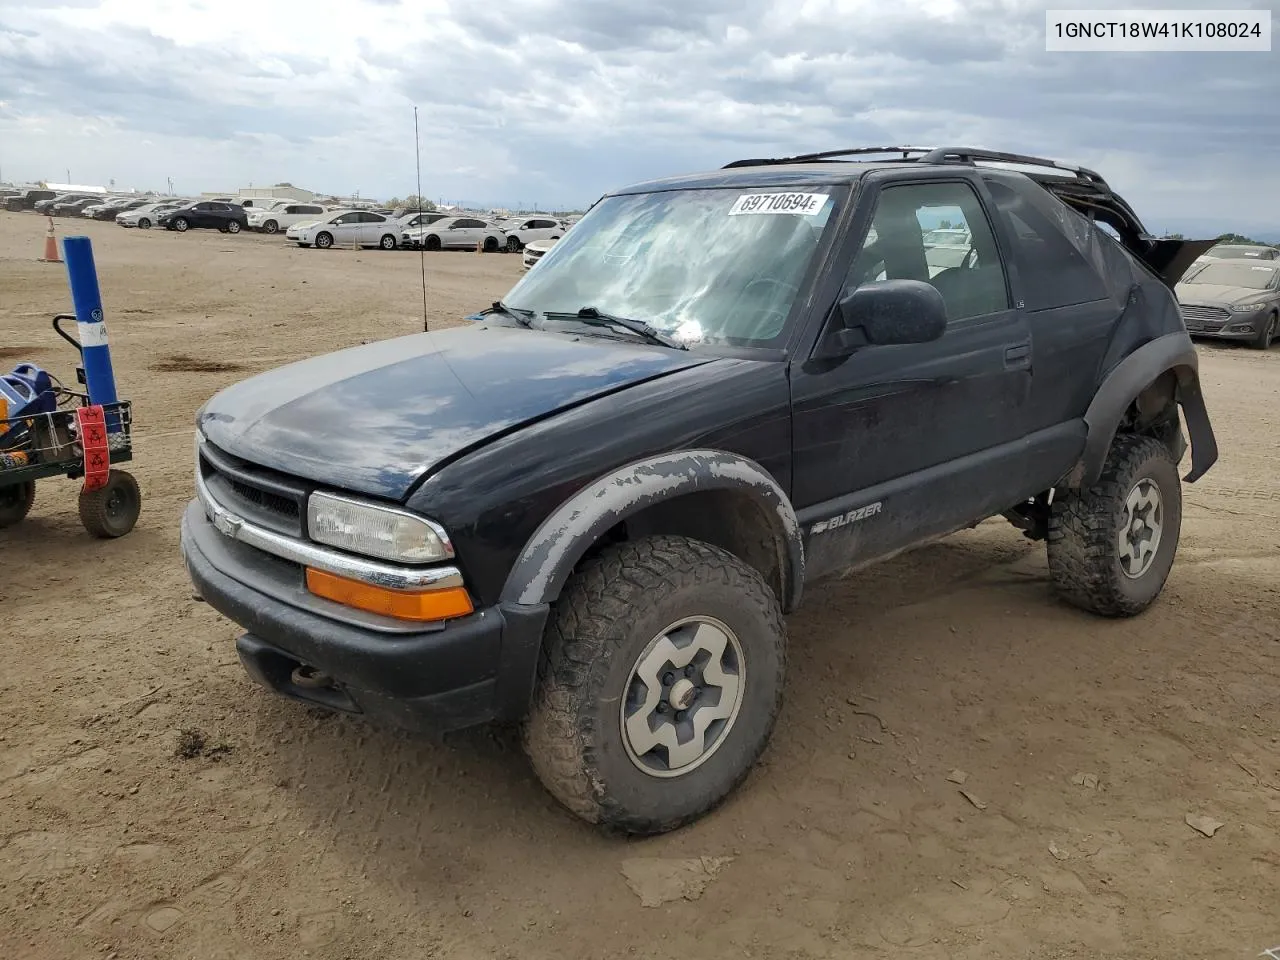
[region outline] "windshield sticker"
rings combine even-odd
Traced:
[[[766,193],[762,194],[744,194],[739,196],[729,211],[728,216],[751,214],[797,214],[811,216],[818,214],[824,207],[829,195],[818,193]]]

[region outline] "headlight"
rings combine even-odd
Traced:
[[[1264,303],[1250,303],[1252,304],[1236,305],[1232,305],[1230,310],[1237,312],[1251,312],[1260,310],[1265,308],[1266,304]]]
[[[387,560],[411,563],[423,563],[442,560],[453,556],[453,550],[447,534],[440,526],[426,519],[398,509],[372,505],[329,494],[316,492],[308,500],[308,526],[310,537],[316,541],[355,553]]]

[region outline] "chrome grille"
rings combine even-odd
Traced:
[[[1184,323],[1189,331],[1217,331],[1230,319],[1230,312],[1224,309],[1212,307],[1182,305],[1180,309]]]
[[[234,457],[206,441],[202,446],[198,466],[200,474],[213,498],[237,514],[276,532],[302,538],[304,507],[307,491],[299,482]]]

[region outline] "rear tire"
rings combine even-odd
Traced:
[[[98,490],[82,492],[79,498],[79,514],[83,526],[94,537],[106,539],[123,536],[132,530],[139,516],[141,507],[141,494],[136,479],[125,471],[113,469],[109,472],[107,484]]]
[[[582,820],[634,834],[657,834],[685,825],[715,808],[744,780],[769,741],[781,707],[786,665],[786,631],[775,596],[758,572],[719,547],[682,537],[656,536],[608,548],[573,575],[553,607],[538,668],[539,686],[523,731],[524,748],[537,775],[550,794]],[[695,749],[699,728],[704,739]]]
[[[25,519],[29,512],[33,503],[35,495],[35,481],[27,481],[15,485],[0,487],[0,529],[15,525]]]
[[[1268,350],[1277,333],[1277,324],[1278,320],[1277,313],[1271,312],[1267,317],[1261,329],[1251,344],[1255,349]]]
[[[144,217],[139,219],[137,226],[141,229],[150,229],[152,225],[151,220],[148,218]]]
[[[1129,617],[1144,611],[1162,591],[1173,563],[1179,541],[1182,503],[1181,483],[1173,457],[1166,446],[1153,438],[1120,435],[1114,442],[1099,480],[1086,490],[1073,491],[1055,500],[1051,507],[1047,547],[1051,581],[1058,594],[1071,605],[1107,617]]]

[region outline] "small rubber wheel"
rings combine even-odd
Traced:
[[[232,234],[240,233],[241,225],[237,220],[232,220],[227,223],[227,231]]]
[[[1113,444],[1098,482],[1087,489],[1069,493],[1052,503],[1047,541],[1048,562],[1052,584],[1061,597],[1076,607],[1107,617],[1131,617],[1145,610],[1162,591],[1174,561],[1180,534],[1182,500],[1180,479],[1172,455],[1163,443],[1148,437],[1119,436]]]
[[[14,525],[25,519],[29,512],[33,503],[35,495],[35,484],[33,480],[9,486],[0,487],[0,529]]]
[[[786,631],[775,596],[759,573],[723,549],[683,537],[655,536],[607,548],[576,572],[557,600],[544,637],[534,702],[523,729],[524,749],[537,776],[552,796],[583,820],[626,833],[650,835],[677,829],[717,807],[746,777],[768,743],[781,707],[786,665]]]
[[[1264,350],[1268,349],[1275,338],[1277,331],[1277,325],[1278,321],[1277,314],[1273,312],[1267,316],[1264,321],[1263,326],[1251,344],[1255,349]]]
[[[141,496],[138,484],[134,477],[126,471],[111,469],[106,484],[100,489],[81,493],[79,497],[79,514],[83,526],[92,536],[105,539],[123,536],[132,530],[139,516],[141,507]]]
[[[333,236],[327,232],[320,232],[315,239],[315,247],[322,249],[327,249],[333,245]]]

